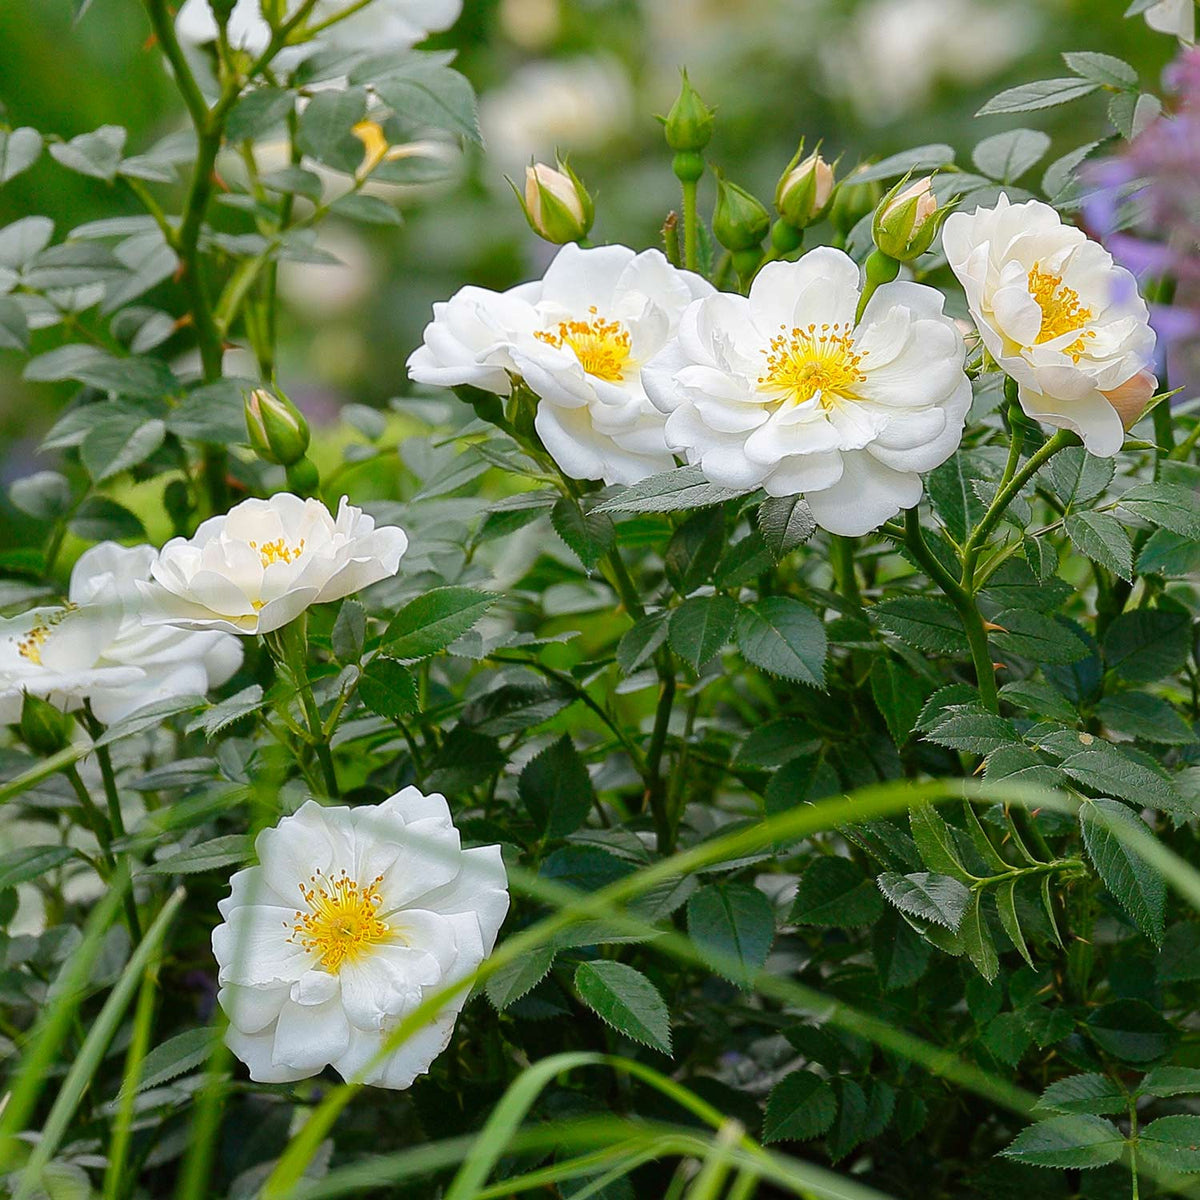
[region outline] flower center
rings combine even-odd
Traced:
[[[592,318],[589,322],[577,321],[563,321],[558,323],[556,330],[535,331],[533,337],[556,348],[569,346],[587,373],[610,382],[620,382],[629,364],[631,341],[630,334],[619,321],[608,321],[597,315],[597,310],[594,306],[589,309]]]
[[[772,338],[769,347],[764,350],[765,370],[757,379],[760,390],[773,394],[779,401],[797,404],[806,402],[819,394],[821,406],[828,411],[838,399],[857,399],[856,388],[866,377],[859,368],[866,353],[854,351],[852,326],[836,324],[810,324],[805,328],[780,326],[780,332]]]
[[[301,538],[295,545],[290,546],[286,544],[282,537],[272,541],[261,544],[251,540],[248,544],[251,549],[257,550],[264,568],[278,562],[290,563],[299,558],[304,551],[305,545],[305,539]]]
[[[1078,292],[1063,283],[1062,277],[1041,270],[1036,262],[1028,273],[1028,286],[1030,293],[1041,311],[1042,320],[1036,343],[1041,344],[1069,333],[1080,331],[1093,316],[1092,310],[1081,303]],[[1094,331],[1086,330],[1064,349],[1077,363],[1085,350],[1087,341],[1095,337]]]
[[[309,885],[298,884],[308,911],[297,910],[288,942],[297,943],[307,951],[318,956],[321,969],[335,975],[346,961],[356,962],[368,947],[389,937],[390,927],[377,915],[382,900],[378,889],[383,877],[378,875],[369,885],[361,886],[343,871],[337,878],[330,879],[321,875],[312,875]]]
[[[16,641],[17,653],[34,665],[42,666],[42,650],[52,631],[76,605],[68,604],[62,609],[53,613],[48,617],[39,614],[30,630],[23,637]]]

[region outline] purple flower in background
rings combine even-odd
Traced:
[[[1087,178],[1091,189],[1084,201],[1084,218],[1095,228],[1115,258],[1142,280],[1170,280],[1175,286],[1169,303],[1151,303],[1151,320],[1159,339],[1160,354],[1169,370],[1172,386],[1194,391],[1200,383],[1200,47],[1183,52],[1165,71],[1166,86],[1176,96],[1173,110],[1156,119],[1134,138],[1121,156],[1097,162]]]

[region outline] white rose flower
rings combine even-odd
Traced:
[[[462,0],[375,0],[367,6],[324,30],[305,48],[312,52],[318,48],[345,51],[369,50],[380,53],[407,49],[422,41],[432,32],[448,29],[461,14]],[[236,0],[226,28],[230,45],[254,55],[262,54],[270,44],[271,30],[261,11],[260,0]],[[176,18],[176,33],[183,42],[199,45],[217,40],[217,23],[207,0],[184,0]],[[343,0],[317,0],[306,24],[315,25],[347,7]],[[284,63],[298,62],[293,47],[284,52]],[[298,0],[290,0],[286,10],[290,17],[299,6]]]
[[[834,534],[863,535],[922,498],[921,474],[940,464],[957,449],[972,396],[963,368],[965,348],[957,328],[943,313],[943,296],[932,288],[908,282],[891,282],[876,289],[857,325],[855,316],[861,290],[858,265],[839,249],[816,248],[796,262],[771,262],[756,275],[748,297],[721,294],[697,301],[684,313],[677,339],[645,367],[643,378],[652,401],[666,414],[666,440],[717,485],[750,490],[761,487],[774,496],[804,494],[818,524]]]
[[[342,499],[335,519],[321,501],[280,492],[268,500],[247,499],[226,513],[203,522],[190,539],[176,538],[165,544],[151,568],[152,583],[138,583],[144,602],[143,621],[150,625],[169,624],[194,629],[217,629],[239,634],[268,633],[292,621],[311,605],[339,599],[395,574],[408,542],[403,530],[389,525],[376,529],[372,518]]]
[[[79,558],[71,574],[67,606],[38,608],[15,618],[0,621],[0,724],[19,721],[24,693],[44,698],[67,712],[89,701],[97,718],[108,725],[149,704],[176,696],[200,694],[227,681],[242,662],[242,648],[235,638],[219,632],[191,632],[177,628],[148,629],[141,623],[137,582],[147,580],[156,554],[151,546],[124,547],[110,541],[92,547]]]
[[[1154,355],[1155,337],[1133,276],[1079,229],[1064,224],[1055,209],[1034,199],[1014,206],[1002,192],[995,207],[950,215],[942,232],[944,252],[962,286],[985,347],[1001,368],[1017,382],[1023,411],[1045,424],[1077,433],[1090,453],[1110,457],[1121,448],[1126,430],[1110,396],[1144,371]]]
[[[1175,35],[1181,42],[1190,45],[1196,41],[1196,9],[1195,0],[1161,0],[1143,11],[1147,25],[1155,31]]]
[[[508,907],[507,882],[499,845],[463,850],[444,798],[408,787],[377,806],[325,808],[312,801],[256,838],[259,865],[233,875],[230,896],[218,904],[224,922],[213,932],[213,950],[219,966],[219,1001],[230,1021],[225,1041],[258,1082],[284,1082],[312,1076],[331,1064],[346,1080],[364,1070],[398,1024],[427,997],[472,974],[491,952]],[[408,1087],[446,1047],[469,989],[463,988],[428,1025],[409,1038],[365,1078],[368,1083],[397,1089]]]
[[[675,465],[663,438],[663,417],[648,400],[640,368],[673,338],[681,316],[691,302],[716,292],[697,274],[673,268],[662,253],[652,249],[638,254],[622,245],[584,249],[569,243],[560,250],[542,279],[499,294],[476,288],[464,289],[445,305],[435,306],[435,320],[426,330],[424,344],[408,360],[409,375],[418,382],[447,385],[466,383],[504,395],[510,391],[509,373],[517,373],[539,398],[535,426],[546,448],[565,473],[573,478],[630,484]]]

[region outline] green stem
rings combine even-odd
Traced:
[[[1129,1145],[1130,1149],[1131,1193],[1132,1200],[1139,1200],[1138,1141],[1138,1117],[1136,1107],[1136,1097],[1130,1097],[1128,1110],[1130,1125]]]
[[[854,538],[834,534],[831,538],[831,564],[834,576],[836,589],[847,601],[861,608],[862,602],[855,570],[855,554],[856,542]]]
[[[684,266],[691,271],[696,271],[698,267],[699,236],[698,227],[698,180],[683,180],[681,184],[682,190],[682,204],[684,224]]]
[[[976,563],[989,535],[1003,516],[1009,505],[1025,485],[1053,456],[1066,447],[1080,444],[1075,433],[1060,429],[1038,449],[1012,476],[998,492],[981,521],[971,534],[963,550],[963,568],[961,584],[965,591],[973,594]]]
[[[292,677],[304,711],[311,744],[315,750],[328,796],[335,799],[340,796],[329,740],[326,736],[312,689],[307,666],[307,617],[302,615],[278,632],[278,642],[284,666]]]
[[[668,659],[664,662],[665,655],[659,655],[658,660],[661,689],[655,715],[655,721],[646,757],[646,798],[655,826],[658,852],[664,855],[672,853],[675,833],[668,808],[666,781],[662,774],[661,767],[676,691],[676,680]]]
[[[115,861],[111,848],[111,835],[108,820],[96,805],[75,766],[71,765],[64,772],[78,798],[88,820],[88,827],[96,837],[107,872],[110,877],[115,868]]]

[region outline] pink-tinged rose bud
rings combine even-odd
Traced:
[[[833,197],[836,185],[834,168],[816,151],[799,161],[800,150],[780,179],[776,191],[776,207],[782,219],[793,228],[803,229],[819,220],[827,210]]]
[[[924,224],[937,210],[937,201],[932,189],[932,177],[927,176],[912,184],[887,205],[884,211],[884,219],[902,210],[909,201],[915,198],[917,202],[914,211],[915,225]]]
[[[580,181],[563,161],[559,161],[556,168],[538,162],[526,168],[523,208],[531,226],[539,236],[555,244],[579,241],[588,234],[594,218],[594,210],[591,199]]]
[[[940,223],[938,203],[932,187],[932,177],[927,176],[906,186],[903,181],[891,190],[877,209],[873,224],[874,242],[885,255],[900,261],[911,261],[927,250],[932,243]]]
[[[1158,384],[1156,376],[1148,370],[1142,370],[1115,389],[1102,392],[1119,415],[1126,430],[1130,429],[1138,420],[1156,391]]]

